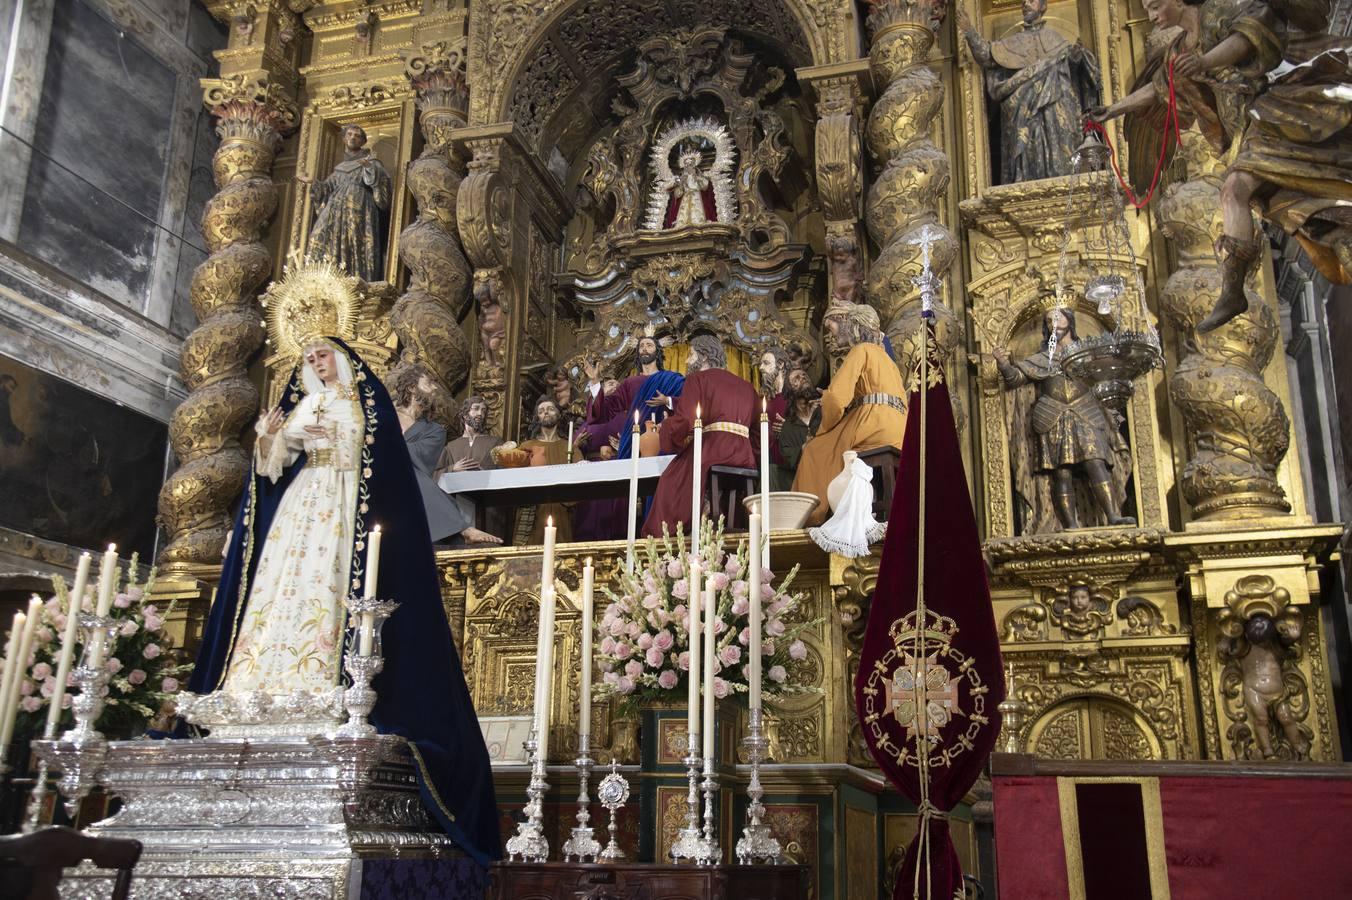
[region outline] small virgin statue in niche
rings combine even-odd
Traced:
[[[686,144],[680,148],[679,171],[665,188],[669,194],[666,213],[663,222],[663,229],[676,229],[718,221],[712,178],[700,171],[703,155],[699,147],[692,144]]]

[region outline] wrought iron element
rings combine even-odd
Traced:
[[[781,848],[770,827],[761,821],[765,811],[762,799],[764,791],[760,779],[760,766],[768,751],[769,741],[762,733],[763,709],[753,707],[749,712],[749,733],[741,742],[747,754],[751,769],[747,792],[749,800],[747,812],[747,822],[734,850],[739,864],[751,864],[761,862],[775,865],[779,859]]]
[[[386,620],[399,607],[398,603],[351,595],[344,601],[349,613],[348,621],[351,634],[344,660],[346,671],[352,679],[352,685],[343,694],[349,718],[335,733],[340,737],[370,737],[377,734],[377,729],[366,720],[376,704],[376,693],[371,686],[372,679],[383,670],[381,631]],[[367,655],[360,654],[360,634],[366,616],[371,616],[373,635],[371,653]]]
[[[609,812],[609,822],[608,826],[609,840],[607,846],[601,853],[598,862],[616,862],[624,859],[626,855],[619,846],[617,840],[617,826],[616,815],[619,808],[623,807],[628,800],[630,792],[628,781],[619,773],[617,761],[612,759],[611,772],[601,780],[597,790],[598,799]]]
[[[509,861],[541,863],[548,861],[549,851],[548,840],[543,831],[543,799],[548,789],[548,785],[545,779],[545,761],[540,757],[537,733],[533,729],[524,746],[531,761],[531,777],[528,787],[528,800],[524,808],[526,820],[518,824],[518,832],[506,842],[506,847]]]
[[[594,829],[589,825],[590,816],[589,779],[594,763],[590,756],[590,733],[579,734],[578,758],[574,762],[578,770],[579,780],[578,810],[576,815],[577,825],[572,830],[570,838],[564,843],[562,850],[565,861],[596,862],[601,851],[601,845],[594,835]]]
[[[702,786],[704,797],[703,832],[700,841],[699,853],[696,858],[696,864],[702,866],[714,866],[720,863],[722,854],[715,830],[715,805],[718,794],[717,790],[718,784],[714,771],[712,758],[706,758]]]
[[[687,765],[688,779],[687,812],[684,826],[679,832],[670,850],[670,854],[674,862],[686,859],[698,862],[703,850],[703,837],[700,827],[700,809],[699,782],[701,759],[698,754],[699,746],[699,735],[692,732],[688,737],[688,752],[683,761]]]

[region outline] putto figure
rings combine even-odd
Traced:
[[[326,179],[315,183],[309,176],[296,176],[299,183],[312,184],[312,199],[318,210],[309,238],[306,256],[318,260],[329,260],[348,273],[370,283],[384,279],[384,218],[391,202],[391,179],[382,164],[366,147],[367,135],[359,125],[351,124],[343,129],[342,139],[346,154]]]
[[[1076,475],[1085,477],[1095,506],[1107,525],[1135,525],[1135,519],[1121,514],[1121,499],[1130,462],[1126,444],[1111,420],[1109,412],[1093,392],[1093,385],[1075,379],[1063,371],[1059,359],[1076,337],[1074,311],[1055,307],[1044,314],[1042,351],[1013,363],[1005,352],[998,350],[993,354],[1007,389],[1029,393],[1027,397],[1016,395],[1011,405],[1009,431],[1014,449],[1015,489],[1021,500],[1024,525],[1021,533],[1041,533],[1055,530],[1045,508],[1049,504],[1062,531],[1081,527],[1080,505],[1076,495]],[[1042,494],[1049,493],[1050,504],[1044,503]]]
[[[1048,0],[1022,0],[1022,30],[1007,37],[992,42],[981,37],[963,11],[959,10],[959,23],[975,61],[985,70],[988,95],[999,105],[1000,185],[1069,174],[1071,158],[1082,137],[1082,114],[1099,101],[1100,75],[1096,59],[1079,43],[1072,44],[1044,21]]]
[[[679,172],[666,188],[670,195],[663,225],[663,229],[676,229],[718,221],[712,179],[701,172],[702,154],[697,146],[687,145],[681,149],[679,159]]]
[[[1091,119],[1100,123],[1128,113],[1148,121],[1128,124],[1133,159],[1157,159],[1157,149],[1144,144],[1164,139],[1162,105],[1176,97],[1181,128],[1195,123],[1220,158],[1238,141],[1220,191],[1224,233],[1216,242],[1222,278],[1221,293],[1212,311],[1196,328],[1202,334],[1220,327],[1249,308],[1244,282],[1265,247],[1252,219],[1251,206],[1256,206],[1265,219],[1297,238],[1323,276],[1338,284],[1352,283],[1352,231],[1347,212],[1352,199],[1352,74],[1346,42],[1327,37],[1330,4],[1324,0],[1267,3],[1262,0],[1209,0],[1203,4],[1175,0],[1146,0],[1144,9],[1156,29],[1182,28],[1143,84],[1117,103],[1091,111]]]

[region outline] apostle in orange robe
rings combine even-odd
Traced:
[[[837,343],[850,349],[821,398],[821,421],[817,433],[804,447],[792,490],[814,494],[820,499],[807,524],[814,525],[824,522],[830,513],[826,488],[843,469],[842,454],[848,450],[861,451],[887,446],[900,447],[905,431],[905,386],[898,367],[883,347],[883,337],[877,312],[863,303],[851,306],[837,326],[836,337]]]
[[[684,386],[674,411],[660,426],[660,447],[663,454],[678,454],[662,475],[642,531],[644,536],[662,536],[664,523],[670,535],[675,533],[679,522],[689,534],[692,511],[693,457],[692,439],[697,406],[703,426],[700,473],[702,493],[711,465],[721,465],[751,468],[756,467],[760,408],[760,399],[750,383],[726,370],[726,355],[721,342],[713,335],[697,335],[691,339]]]

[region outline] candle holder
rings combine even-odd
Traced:
[[[717,781],[714,771],[712,758],[705,758],[702,786],[704,797],[703,833],[699,843],[699,853],[696,858],[696,864],[702,866],[715,866],[720,862],[721,850],[715,834],[715,805],[717,797]]]
[[[350,595],[345,602],[349,615],[350,644],[344,655],[344,668],[352,680],[352,684],[343,694],[349,720],[337,729],[334,736],[348,738],[373,737],[379,732],[367,719],[378,698],[370,683],[383,669],[381,633],[385,622],[399,607],[399,603]],[[362,620],[367,614],[372,617],[373,640],[371,654],[365,655],[360,654],[360,634]]]
[[[578,810],[576,815],[577,825],[572,829],[570,838],[564,843],[562,850],[565,861],[596,862],[601,851],[601,845],[594,835],[594,829],[589,825],[590,815],[589,808],[590,800],[588,791],[590,772],[594,765],[589,753],[590,734],[579,734],[578,758],[574,762],[578,770],[579,780]]]
[[[21,828],[22,833],[26,834],[34,832],[41,824],[42,813],[49,788],[50,765],[46,758],[42,758],[39,763],[34,785],[29,797],[25,815]]]
[[[74,727],[63,734],[60,740],[78,745],[93,742],[103,742],[106,738],[97,730],[96,725],[105,705],[104,697],[111,675],[105,665],[91,667],[90,659],[96,640],[106,649],[115,638],[121,623],[112,616],[99,616],[93,613],[80,612],[80,624],[86,635],[81,661],[72,674],[80,693],[73,696],[71,707],[75,722]]]
[[[699,735],[691,733],[688,738],[688,754],[684,759],[688,772],[688,788],[686,820],[670,850],[672,860],[678,862],[682,859],[688,859],[697,863],[703,850],[703,837],[700,827],[700,808],[699,779],[701,759],[698,754],[699,742]]]
[[[617,811],[628,801],[630,790],[627,780],[619,774],[617,762],[612,758],[610,773],[603,778],[597,788],[598,799],[609,812],[609,823],[608,827],[609,839],[607,846],[600,854],[598,861],[608,863],[617,862],[625,858],[625,854],[617,843],[617,824],[616,817]]]
[[[760,820],[766,810],[762,804],[763,790],[760,780],[760,766],[766,755],[770,742],[762,733],[762,709],[754,708],[749,711],[749,734],[741,741],[750,762],[751,770],[747,792],[749,800],[747,814],[748,820],[736,845],[735,852],[738,863],[743,865],[760,862],[777,864],[781,851],[779,843],[774,837],[770,827]]]
[[[531,779],[528,786],[528,801],[523,810],[527,820],[518,824],[518,832],[505,843],[509,861],[536,863],[543,863],[548,860],[549,845],[542,826],[543,800],[548,787],[545,777],[545,763],[538,753],[539,745],[536,733],[533,729],[524,746],[531,761]]]

